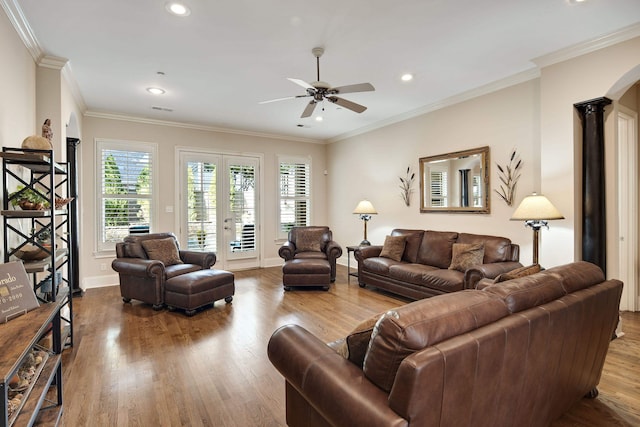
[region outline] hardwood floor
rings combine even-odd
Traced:
[[[326,342],[343,337],[360,321],[374,314],[408,302],[389,295],[358,287],[356,279],[347,284],[346,267],[339,266],[338,279],[329,291],[304,291],[284,292],[281,285],[281,271],[279,267],[236,273],[236,294],[232,304],[227,305],[222,301],[190,318],[179,312],[153,311],[150,306],[138,302],[123,304],[117,286],[88,290],[83,297],[74,299],[75,347],[65,351],[63,360],[64,378],[64,403],[62,426],[285,426],[284,380],[268,361],[265,347],[274,329],[289,323],[299,323]],[[622,313],[623,327],[626,335],[612,342],[599,389],[601,395],[595,400],[584,399],[553,426],[623,426],[640,425],[640,372],[639,367],[640,313]]]

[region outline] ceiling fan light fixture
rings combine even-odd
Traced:
[[[170,13],[176,16],[184,17],[189,16],[191,12],[189,8],[185,5],[181,3],[177,2],[168,2],[165,6],[166,10]]]

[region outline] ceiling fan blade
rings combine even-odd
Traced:
[[[337,94],[352,93],[356,92],[375,91],[375,88],[369,83],[359,83],[361,84],[356,84],[343,86],[332,88],[332,92],[333,90]]]
[[[314,87],[305,81],[298,79],[290,78],[286,78],[290,81],[301,86],[306,89],[310,89],[314,91],[316,90]]]
[[[343,107],[351,110],[355,112],[360,113],[364,112],[367,108],[367,107],[339,97],[331,96],[326,98],[331,102]]]
[[[260,101],[259,104],[265,104],[275,102],[292,99],[300,98],[304,97],[308,97],[311,95],[306,94],[304,95],[299,95],[286,97],[268,100],[264,101]]]
[[[301,118],[305,118],[311,116],[313,113],[317,104],[318,103],[314,100],[311,100],[307,106],[306,107],[301,116]]]

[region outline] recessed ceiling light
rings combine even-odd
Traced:
[[[408,73],[401,75],[401,80],[405,82],[411,81],[413,78],[413,74]]]
[[[165,93],[165,90],[155,87],[150,87],[146,89],[149,92],[155,95],[160,95]]]
[[[322,116],[318,116],[314,119],[318,122],[322,122],[323,121],[323,117]]]
[[[191,12],[189,8],[185,5],[181,3],[175,2],[168,2],[170,3],[166,3],[165,7],[167,11],[177,16],[185,17],[189,15],[190,15]]]

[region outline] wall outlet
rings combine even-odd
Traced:
[[[106,271],[107,269],[107,265],[105,263],[101,263],[100,266],[100,270],[102,271]]]

